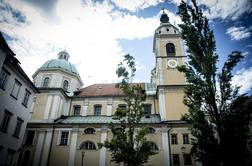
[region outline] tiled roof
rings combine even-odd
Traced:
[[[59,119],[55,122],[57,123],[64,124],[107,124],[111,122],[114,123],[119,123],[119,121],[113,119],[113,116],[70,116],[63,119]],[[140,123],[161,123],[160,115],[156,114],[155,115],[151,115],[151,116],[147,118],[145,117],[142,118]]]
[[[84,88],[80,89],[75,95],[75,97],[98,97],[116,96],[122,96],[123,94],[123,93],[119,88],[115,87],[117,85],[114,83],[110,83],[112,84],[94,84]],[[139,84],[144,88],[144,83],[136,83]]]

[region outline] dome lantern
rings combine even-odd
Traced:
[[[161,25],[163,23],[168,23],[169,22],[169,18],[167,14],[164,12],[164,7],[163,10],[162,8],[163,12],[160,18]]]
[[[62,51],[58,53],[58,59],[63,59],[67,61],[68,61],[69,55],[66,51]]]

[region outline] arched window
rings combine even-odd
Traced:
[[[147,133],[150,134],[154,134],[155,133],[155,129],[151,127],[150,126],[147,130]]]
[[[95,129],[93,128],[86,128],[84,131],[85,134],[94,134],[95,133]]]
[[[175,56],[175,47],[173,43],[169,43],[167,44],[166,45],[166,50],[167,56]]]
[[[150,150],[153,151],[158,151],[159,150],[157,145],[153,142],[149,141],[148,143],[150,146]]]
[[[68,89],[69,82],[66,80],[64,80],[63,83],[63,90],[65,91],[69,90]]]
[[[85,150],[95,150],[96,148],[95,144],[93,142],[89,141],[87,141],[83,142],[80,146],[80,149]]]
[[[44,79],[43,86],[45,88],[47,88],[49,85],[49,79],[50,81],[49,77],[47,77]]]

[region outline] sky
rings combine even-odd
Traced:
[[[57,58],[60,51],[66,50],[70,56],[69,61],[75,65],[80,74],[85,86],[96,83],[106,83],[117,82],[118,79],[115,73],[117,65],[122,59],[125,54],[129,54],[135,57],[137,68],[135,82],[149,82],[151,71],[154,67],[155,63],[155,57],[152,51],[154,30],[160,25],[159,19],[162,12],[161,9],[164,8],[170,19],[170,23],[177,27],[181,21],[177,13],[177,6],[181,0],[70,0],[0,0],[0,29],[10,47],[14,52],[21,63],[23,69],[31,79],[36,70],[40,67],[48,60]],[[198,0],[197,2],[201,5],[204,13],[209,19],[210,26],[214,33],[219,57],[218,68],[220,69],[230,53],[236,50],[242,51],[245,57],[237,66],[233,72],[234,76],[232,81],[233,85],[237,85],[242,86],[239,92],[252,94],[252,0]]]

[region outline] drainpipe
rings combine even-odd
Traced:
[[[168,148],[169,152],[169,158],[170,162],[169,160],[170,164],[168,165],[172,165],[172,161],[171,157],[172,155],[171,154],[171,150],[170,137],[170,132],[172,128],[172,126],[171,124],[171,128],[169,128],[167,132],[168,132],[168,138],[169,150]]]

